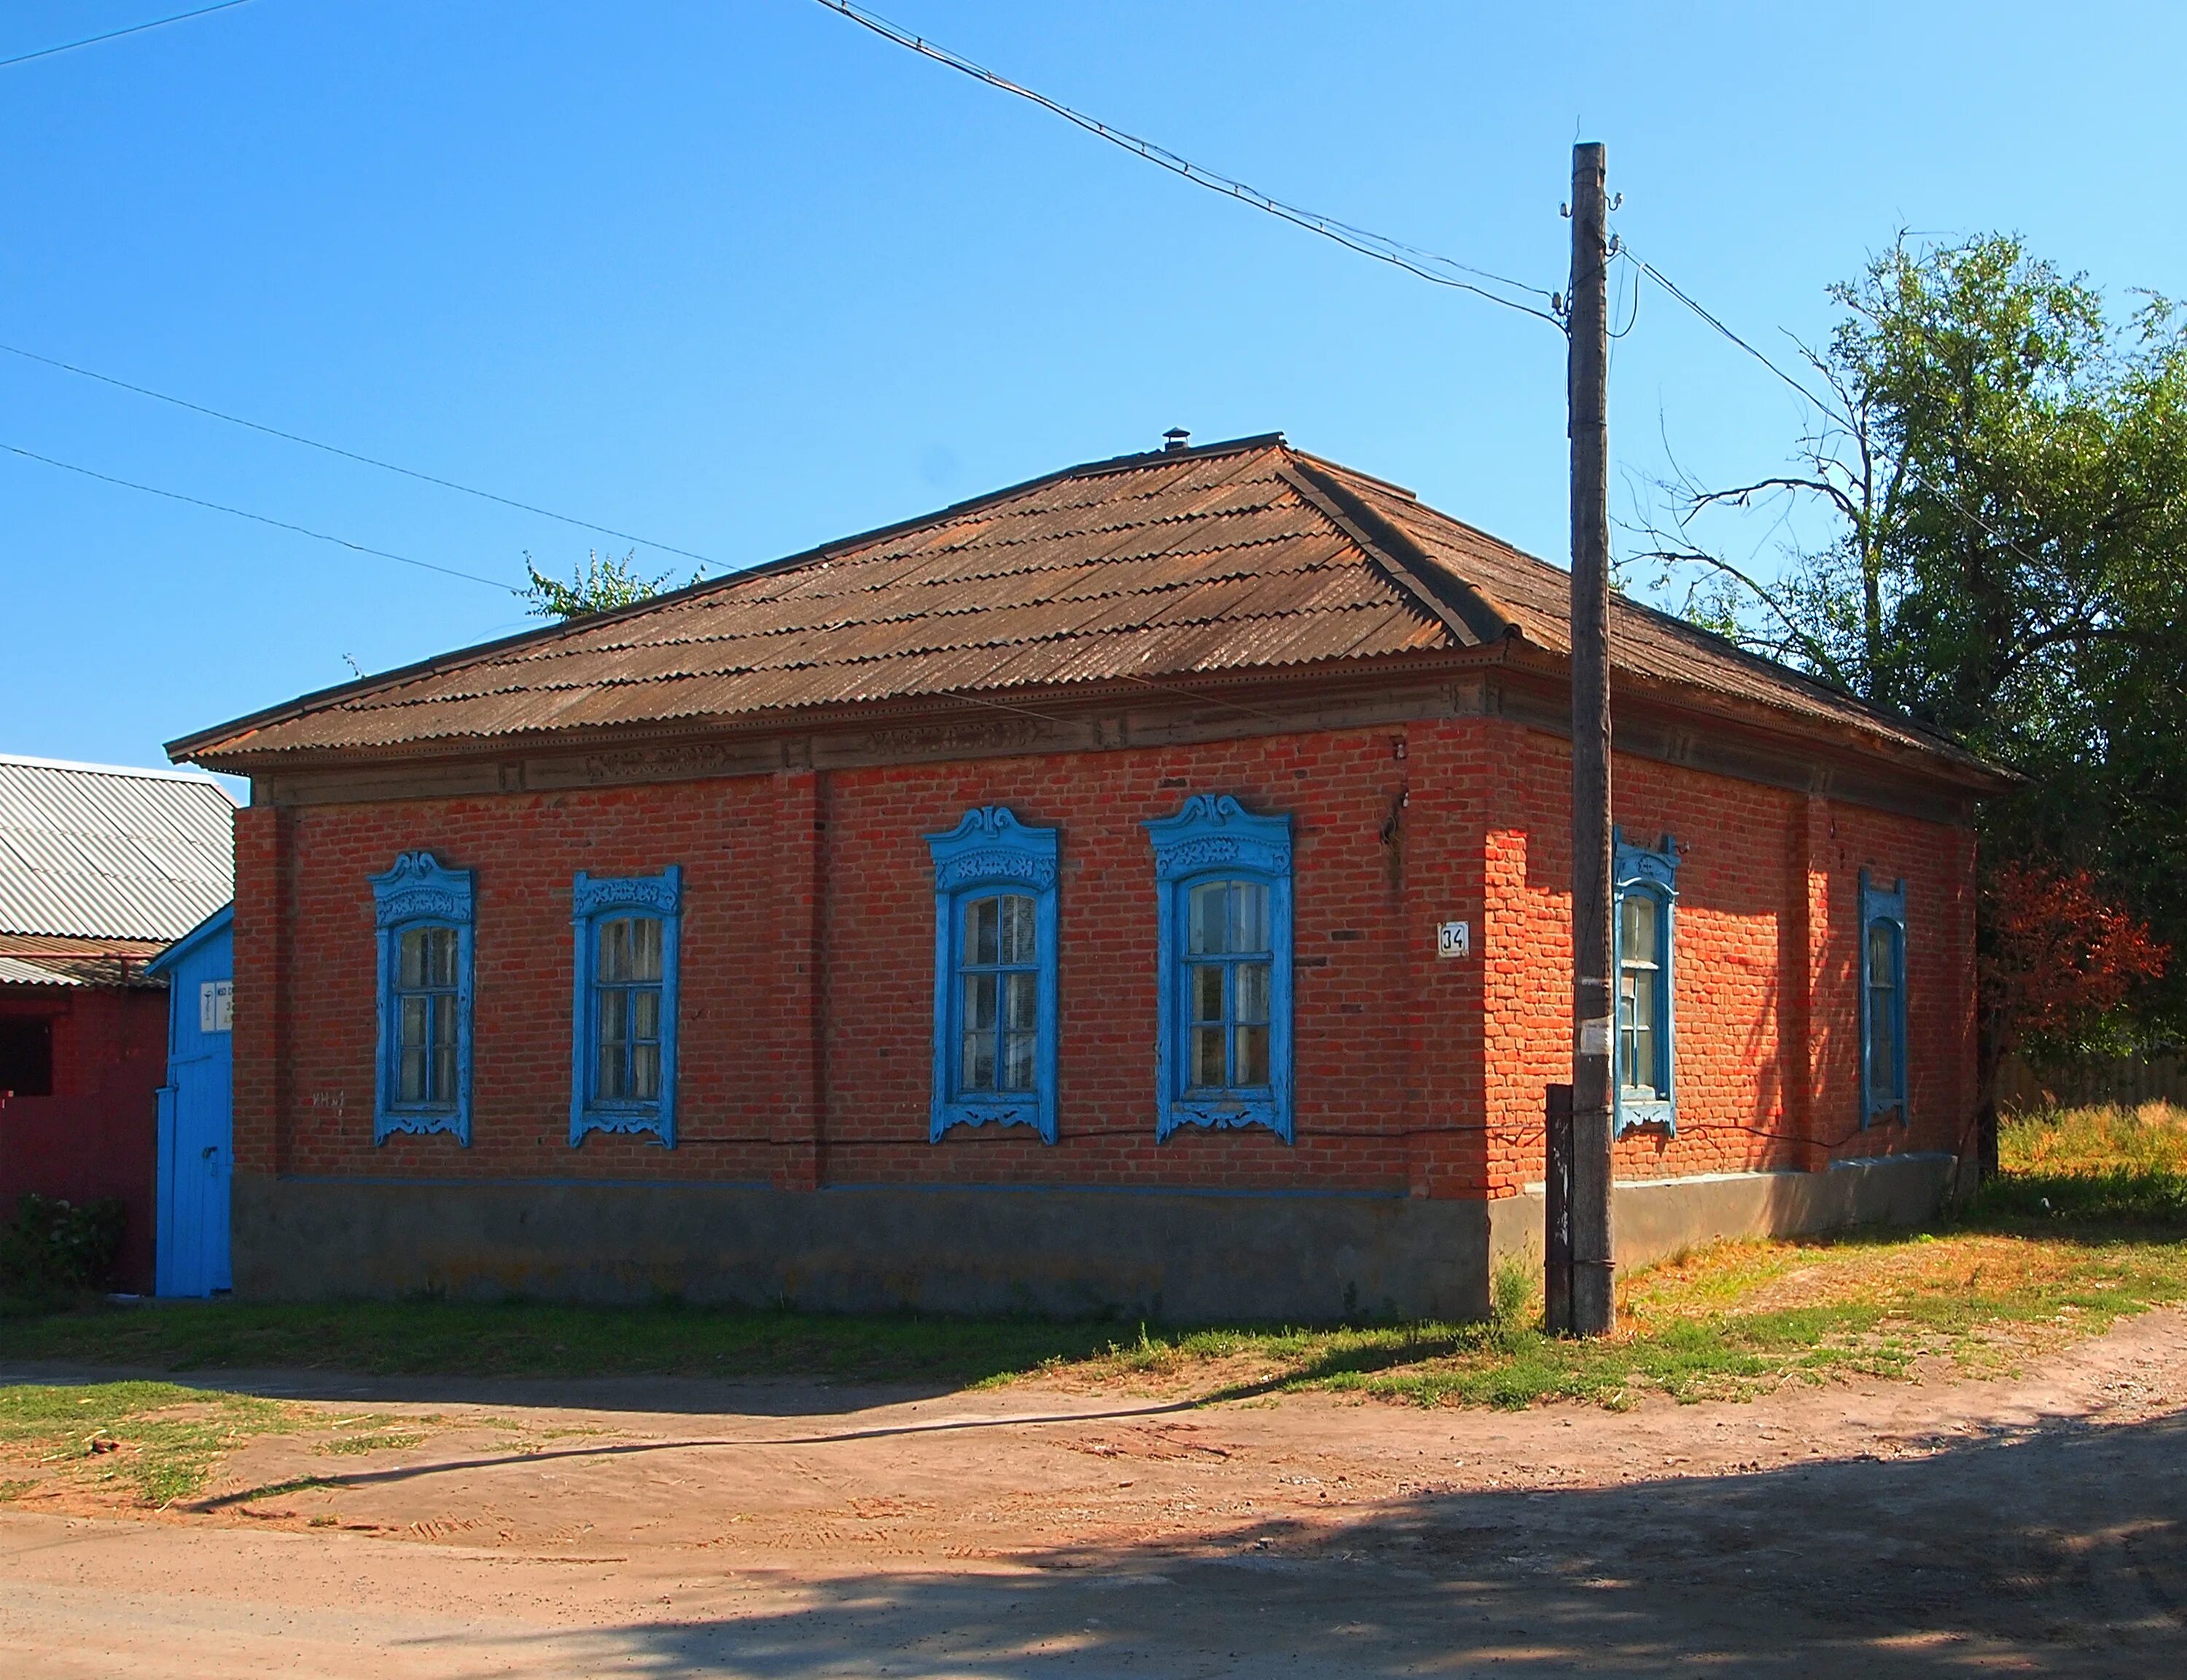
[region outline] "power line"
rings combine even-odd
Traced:
[[[1840,409],[1819,396],[1650,264],[1640,261],[1640,271],[1723,337],[1761,364],[1834,423],[1847,423]],[[1992,540],[2032,565],[2042,565],[2040,560],[1910,463],[1902,463],[1907,480],[1932,493]]]
[[[218,0],[218,3],[16,55],[0,61],[3,69],[152,30],[247,4],[250,0]]]
[[[373,468],[565,524],[717,567],[722,564],[704,554],[534,505],[272,426],[1,341],[0,351],[231,424]]]
[[[1432,284],[1467,293],[1547,322],[1562,330],[1564,323],[1555,312],[1555,293],[1280,200],[1243,183],[1199,166],[1160,145],[1112,126],[908,31],[850,0],[816,0],[818,3],[899,46],[997,89],[1036,104],[1091,134],[1178,175],[1196,185],[1228,197],[1376,260],[1395,266]],[[1486,289],[1475,279],[1543,299],[1551,308],[1541,309]]]
[[[482,584],[506,593],[520,593],[507,583],[380,548],[362,544],[306,526],[183,493],[124,479],[42,454],[0,440],[0,449],[29,460],[114,486],[207,509],[296,534],[357,553]]]

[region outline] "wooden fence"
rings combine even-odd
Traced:
[[[2071,1070],[2038,1072],[2016,1056],[2007,1059],[1999,1073],[1998,1099],[2001,1110],[2009,1114],[2047,1107],[2111,1104],[2130,1107],[2159,1100],[2187,1108],[2187,1059],[2178,1051],[2147,1055],[2136,1054]]]

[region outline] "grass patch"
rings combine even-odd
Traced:
[[[1321,1328],[1223,1327],[1172,1331],[1102,1323],[702,1310],[674,1305],[617,1310],[535,1302],[479,1306],[444,1301],[120,1309],[103,1303],[0,1315],[0,1355],[183,1370],[268,1367],[407,1375],[788,1377],[955,1388],[1026,1379],[1234,1401],[1297,1389],[1375,1395],[1432,1405],[1519,1406],[1555,1397],[1621,1407],[1650,1391],[1684,1400],[1749,1395],[1781,1384],[1859,1374],[1903,1377],[1932,1357],[1974,1374],[2009,1369],[2021,1358],[2156,1305],[2187,1301],[2187,1114],[2156,1107],[2025,1116],[2007,1124],[2000,1144],[2004,1169],[1962,1221],[1931,1233],[1863,1232],[1824,1240],[1723,1242],[1627,1275],[1621,1281],[1622,1334],[1600,1343],[1562,1342],[1539,1334],[1538,1273],[1510,1263],[1496,1268],[1487,1323]],[[411,1419],[349,1419],[323,1451],[359,1454],[417,1444]]]
[[[323,1442],[318,1450],[323,1453],[337,1455],[361,1455],[376,1452],[402,1449],[419,1446],[427,1438],[424,1434],[414,1432],[387,1431],[380,1433],[342,1436]]]
[[[0,1388],[0,1461],[58,1469],[65,1481],[95,1485],[119,1483],[140,1504],[158,1507],[199,1492],[221,1456],[251,1436],[297,1427],[298,1408],[250,1396],[196,1390],[166,1382],[126,1381],[75,1386],[21,1385]],[[20,1484],[17,1497],[41,1483]]]

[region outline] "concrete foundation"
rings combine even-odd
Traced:
[[[469,1300],[525,1295],[616,1304],[675,1296],[695,1303],[835,1310],[1124,1316],[1168,1322],[1246,1321],[1325,1322],[1353,1317],[1464,1319],[1486,1313],[1489,1270],[1496,1259],[1542,1251],[1540,1188],[1490,1204],[1389,1197],[871,1186],[796,1193],[740,1184],[308,1179],[238,1174],[233,1189],[236,1294],[255,1299],[385,1298],[432,1292]],[[1934,1215],[1952,1180],[1954,1159],[1936,1154],[1843,1163],[1825,1172],[1743,1173],[1619,1183],[1614,1208],[1620,1265],[1638,1265],[1718,1238],[1813,1233],[1865,1223],[1916,1223]]]
[[[1635,1267],[1723,1238],[1809,1234],[1865,1224],[1916,1225],[1935,1216],[1953,1184],[1957,1162],[1953,1155],[1937,1152],[1843,1161],[1822,1172],[1781,1172],[1714,1174],[1678,1178],[1619,1182],[1615,1187],[1612,1213],[1617,1265]],[[1541,1186],[1489,1205],[1491,1263],[1508,1256],[1543,1253],[1543,1199]]]
[[[240,1298],[391,1297],[429,1291],[469,1300],[522,1295],[629,1304],[673,1295],[691,1302],[846,1311],[1116,1314],[1165,1321],[1329,1321],[1354,1316],[1457,1319],[1481,1316],[1487,1308],[1488,1210],[1481,1203],[1383,1197],[844,1186],[802,1194],[744,1185],[302,1179],[237,1174],[233,1191],[235,1289]]]

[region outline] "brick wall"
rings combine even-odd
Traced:
[[[1652,846],[1668,833],[1681,844],[1675,963],[1678,1137],[1639,1128],[1619,1144],[1616,1172],[1629,1177],[1779,1167],[1822,1168],[1831,1160],[1959,1147],[1974,1105],[1972,832],[1620,756],[1613,765],[1614,816],[1630,841]],[[1505,731],[1504,789],[1486,837],[1489,890],[1485,947],[1489,1049],[1485,1076],[1493,1142],[1487,1169],[1492,1195],[1541,1178],[1541,1118],[1545,1084],[1570,1076],[1569,749],[1563,740],[1515,728]],[[1909,1127],[1858,1127],[1858,874],[1864,865],[1878,884],[1908,881]]]
[[[1041,1183],[1482,1196],[1539,1177],[1541,1094],[1568,1042],[1565,755],[1560,744],[1491,719],[1150,750],[671,783],[647,788],[247,811],[238,826],[236,1160],[243,1172],[466,1178],[700,1179],[807,1188],[824,1183]],[[1619,818],[1635,836],[1682,838],[1678,1042],[1684,1135],[1626,1143],[1621,1171],[1667,1173],[1810,1160],[1796,1139],[1830,1132],[1850,1117],[1853,869],[1910,882],[1914,1143],[1932,1147],[1957,1114],[1971,1071],[1971,937],[1964,835],[1701,775],[1619,761]],[[1259,1132],[1183,1132],[1155,1144],[1155,879],[1143,822],[1206,791],[1293,818],[1296,866],[1296,1145]],[[925,834],[953,829],[969,806],[995,803],[1062,832],[1060,1142],[1046,1147],[1026,1130],[960,1129],[928,1143],[934,905]],[[684,867],[677,1148],[598,1133],[569,1148],[571,875],[649,873]],[[413,848],[476,873],[473,1143],[403,1136],[372,1144],[374,950],[368,878]],[[1472,958],[1438,960],[1435,924],[1462,919],[1475,930]],[[1826,983],[1812,1016],[1788,1032],[1811,969]],[[1826,1086],[1811,1105],[1796,1070],[1808,1055]],[[1830,853],[1817,893],[1802,858]],[[1801,978],[1789,1011],[1778,981],[1786,968]],[[1868,1138],[1840,1154],[1904,1144]]]

